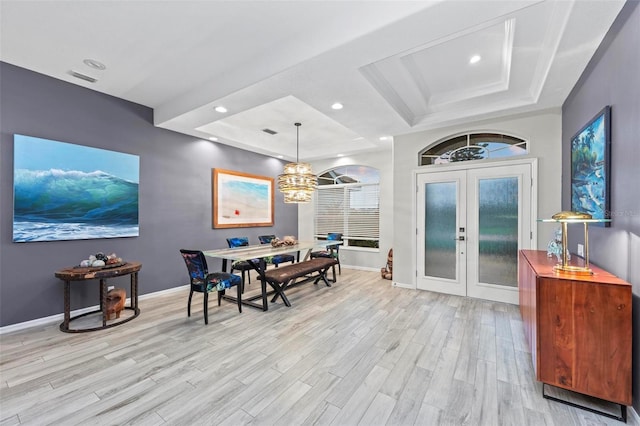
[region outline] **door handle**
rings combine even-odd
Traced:
[[[460,236],[456,238],[454,238],[454,240],[459,241],[465,241],[465,237],[464,236]]]

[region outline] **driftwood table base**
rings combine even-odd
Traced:
[[[64,332],[73,333],[86,332],[100,330],[123,324],[130,321],[135,318],[140,314],[140,310],[138,306],[138,272],[141,268],[141,262],[128,262],[123,265],[113,268],[107,268],[103,269],[95,268],[66,268],[55,272],[55,276],[64,281],[64,320],[60,325],[60,330]],[[107,298],[108,294],[107,287],[107,278],[130,275],[130,306],[125,306],[124,309],[133,311],[133,315],[119,320],[119,321],[107,324],[109,318]],[[99,309],[71,317],[70,312],[70,293],[71,281],[85,281],[94,279],[99,280],[100,290],[100,302]],[[70,328],[71,321],[97,313],[102,313],[102,326],[86,328]],[[122,291],[126,297],[126,292]]]

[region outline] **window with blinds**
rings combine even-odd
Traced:
[[[376,180],[373,182],[362,182],[357,173],[352,173],[348,175],[354,183],[337,183],[345,181],[345,170],[332,169],[318,178],[320,182],[322,177],[333,176],[340,177],[334,179],[332,184],[328,182],[319,186],[316,192],[315,213],[315,231],[316,237],[321,238],[332,232],[342,233],[344,244],[349,246],[378,248],[379,232],[379,185],[375,168],[375,178],[371,179],[371,168],[358,167],[355,171],[368,172],[368,181]]]

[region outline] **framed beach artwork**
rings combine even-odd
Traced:
[[[139,235],[138,208],[139,156],[23,135],[14,134],[14,195],[13,242],[25,242],[134,237]]]
[[[607,105],[592,119],[571,138],[571,207],[572,211],[592,214],[593,219],[610,219],[610,152],[611,148],[610,131],[611,108]],[[607,227],[611,224],[607,222],[599,224]]]
[[[264,226],[272,226],[274,222],[274,179],[272,178],[234,171],[219,169],[212,169],[212,192],[213,228],[255,227]]]

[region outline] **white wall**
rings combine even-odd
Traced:
[[[360,269],[371,270],[378,270],[386,265],[387,252],[392,247],[393,235],[393,173],[392,150],[388,150],[319,161],[312,163],[313,172],[318,176],[328,170],[338,166],[351,165],[360,165],[372,167],[378,169],[380,173],[380,249],[352,248],[344,247],[340,249],[340,258],[342,266],[349,266]],[[298,217],[299,240],[305,240],[314,239],[314,223],[315,195],[311,204],[299,204]]]
[[[483,121],[464,125],[413,133],[394,137],[393,172],[393,207],[394,282],[400,285],[415,288],[417,265],[416,267],[415,190],[414,172],[418,169],[418,153],[425,148],[448,136],[465,132],[476,132],[481,131],[510,134],[529,141],[530,156],[538,158],[538,218],[547,218],[561,210],[561,184],[562,180],[561,155],[561,111],[546,111],[540,113]],[[548,224],[538,224],[538,248],[545,249],[554,227]]]

